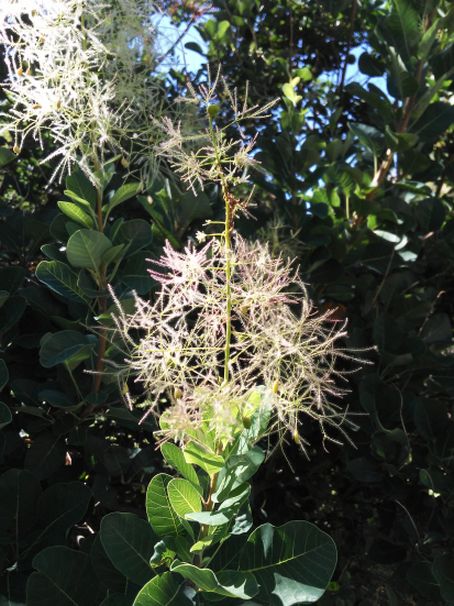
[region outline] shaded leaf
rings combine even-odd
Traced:
[[[99,587],[87,554],[61,546],[53,546],[43,550],[33,559],[33,565],[36,570],[30,577],[27,584],[27,606],[98,606],[100,598]]]
[[[80,170],[76,169],[72,174],[68,175],[66,179],[66,188],[75,194],[80,199],[85,200],[95,207],[97,200],[97,194],[96,189],[89,180]]]
[[[107,555],[116,569],[138,585],[146,583],[153,575],[152,571],[149,565],[149,561],[154,551],[154,547],[157,539],[149,525],[146,521],[131,513],[115,513],[107,514],[101,521],[100,536],[102,545]]]
[[[135,196],[142,190],[142,183],[127,183],[123,185],[117,190],[115,192],[107,205],[110,211],[122,203]]]
[[[36,270],[36,277],[53,291],[69,300],[81,303],[85,302],[85,298],[77,283],[77,274],[71,270],[69,266],[64,263],[57,261],[42,261],[38,266]]]
[[[112,246],[111,241],[102,233],[98,231],[87,229],[81,229],[74,232],[69,239],[67,245],[67,256],[70,263],[73,267],[90,269],[95,272],[99,270],[103,261],[103,257]]]
[[[4,403],[0,401],[0,429],[2,429],[6,426],[11,423],[12,419],[12,415],[10,410],[8,406]]]
[[[40,357],[40,363],[45,368],[50,368],[65,363],[76,363],[87,359],[91,354],[96,344],[96,338],[92,335],[85,335],[79,332],[71,330],[64,330],[54,333],[47,333],[41,338]]]

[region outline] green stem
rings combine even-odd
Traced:
[[[231,255],[232,251],[231,238],[231,231],[233,218],[227,188],[223,182],[222,187],[223,197],[225,205],[224,245],[225,255],[226,298],[226,332],[224,354],[224,382],[227,383],[230,378],[230,371],[229,366],[231,346],[232,324],[231,320],[232,312],[231,280],[232,276],[232,264]]]

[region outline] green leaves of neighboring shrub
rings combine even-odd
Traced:
[[[32,606],[98,606],[100,597],[99,585],[91,566],[89,556],[84,553],[60,546],[46,548],[34,558],[33,565],[37,572],[32,573],[27,584],[27,605]]]
[[[129,513],[111,513],[103,518],[100,530],[100,536],[103,548],[114,566],[126,577],[138,585],[146,583],[153,575],[149,562],[152,555],[157,538],[148,523],[137,516]]]

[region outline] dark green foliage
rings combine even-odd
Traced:
[[[240,529],[210,563],[217,576],[201,582],[226,586],[218,571],[235,569],[236,557],[260,559],[264,534],[294,533],[297,527],[285,525],[291,518],[309,519],[334,537],[340,558],[334,581],[320,603],[334,606],[454,603],[454,359],[453,355],[454,287],[453,116],[454,26],[452,6],[447,1],[286,1],[214,0],[215,11],[198,24],[213,72],[220,62],[228,83],[242,94],[248,79],[250,101],[260,103],[279,97],[281,102],[259,129],[254,216],[257,220],[243,223],[246,235],[266,237],[276,252],[298,257],[302,274],[320,308],[332,310],[334,320],[348,319],[349,346],[376,348],[363,355],[372,363],[351,378],[352,393],[346,400],[359,428],[351,437],[356,447],[321,444],[317,427],[304,423],[311,461],[305,461],[296,445],[288,445],[285,459],[277,450],[252,485],[253,520],[263,524],[253,532],[246,514],[247,546]],[[146,297],[153,290],[146,259],[157,256],[166,237],[177,248],[208,218],[219,218],[216,190],[194,196],[169,181],[156,182],[149,192],[122,178],[120,165],[109,164],[112,178],[102,195],[100,223],[96,189],[76,170],[64,185],[46,187],[51,167],[37,167],[43,153],[30,146],[16,159],[6,139],[0,149],[0,562],[0,604],[131,606],[142,584],[147,582],[135,604],[192,603],[182,587],[186,569],[156,577],[144,561],[166,562],[168,527],[177,527],[183,538],[170,547],[183,558],[188,553],[187,524],[218,523],[229,516],[205,519],[195,504],[199,483],[192,466],[167,444],[162,454],[191,487],[193,508],[182,523],[167,497],[183,486],[165,472],[153,441],[154,420],[138,423],[143,411],[126,409],[115,376],[124,356],[119,343],[109,344],[103,356],[99,346],[112,327],[113,302],[106,285],[110,284],[125,307],[130,304],[133,290]],[[292,591],[270,575],[259,590],[265,604],[271,589],[283,604]],[[245,483],[260,464],[260,455],[253,452],[239,460]],[[173,72],[168,96],[184,92],[185,75]],[[193,3],[177,3],[175,18],[197,17]],[[240,505],[246,503],[250,493],[235,485]],[[313,585],[313,596],[328,580],[328,575]],[[145,498],[155,535],[145,520]],[[225,473],[224,488],[239,480]],[[204,81],[205,66],[190,79]],[[157,491],[144,493],[151,477]],[[196,448],[190,458],[192,465],[201,459]],[[156,504],[162,510],[155,525]],[[298,582],[310,586],[303,573]]]

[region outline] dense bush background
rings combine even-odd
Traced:
[[[259,104],[280,96],[281,102],[259,129],[259,168],[253,175],[256,220],[243,225],[246,234],[267,238],[276,251],[298,256],[304,278],[320,308],[334,308],[338,319],[349,318],[350,346],[377,348],[366,355],[372,363],[351,379],[352,394],[346,400],[358,426],[350,444],[322,443],[317,428],[307,422],[309,461],[290,443],[284,456],[277,450],[254,486],[255,521],[283,522],[295,518],[311,520],[334,536],[341,556],[334,581],[321,603],[336,605],[454,604],[454,351],[452,327],[454,292],[453,136],[454,10],[449,1],[293,0],[214,0],[212,10],[201,18],[197,2],[168,2],[168,8],[176,22],[193,20],[206,45],[189,44],[205,62],[196,73],[173,69],[166,80],[169,100],[184,91],[187,77],[195,84],[206,79],[206,61],[215,69],[219,63],[229,84],[243,93],[248,79],[250,97]],[[32,144],[16,159],[6,132],[0,152],[0,388],[0,495],[0,604],[24,604],[26,584],[34,568],[26,604],[61,604],[51,591],[58,576],[72,579],[75,603],[85,606],[104,604],[127,606],[138,589],[114,569],[106,557],[98,534],[102,517],[115,510],[143,514],[144,486],[162,464],[153,444],[153,421],[138,425],[142,412],[126,410],[113,372],[101,377],[85,373],[100,366],[101,323],[108,329],[111,306],[105,283],[112,265],[96,280],[65,251],[70,236],[81,225],[56,202],[70,199],[58,184],[45,187],[53,167],[39,164],[40,153]],[[179,247],[208,219],[222,212],[216,189],[195,197],[176,184],[159,180],[146,193],[122,186],[122,166],[112,165],[115,173],[105,192],[113,210],[105,232],[115,246],[130,243],[111,281],[126,299],[132,288],[145,295],[152,290],[144,259],[157,255],[166,237]],[[94,194],[88,182],[76,171],[65,188],[90,201]],[[106,347],[106,368],[118,358],[115,348]]]

